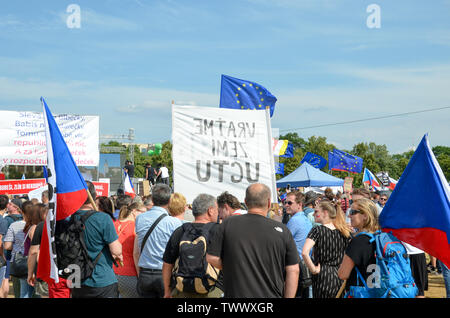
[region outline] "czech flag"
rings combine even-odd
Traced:
[[[48,179],[49,197],[49,209],[43,231],[40,248],[39,267],[38,265],[37,277],[48,282],[52,280],[59,283],[54,236],[56,221],[63,220],[77,211],[86,201],[88,197],[87,190],[87,186],[71,154],[54,118],[49,109],[44,99],[41,96],[41,102],[43,106],[47,151],[47,167],[51,170],[51,175]]]
[[[124,189],[125,196],[126,195],[128,195],[132,197],[133,199],[136,195],[134,189],[134,188],[130,179],[129,175],[125,172]]]
[[[392,232],[398,239],[418,248],[433,256],[450,266],[450,187],[432,151],[426,134],[413,155],[379,217],[381,227],[384,232]]]
[[[364,184],[368,184],[370,187],[371,185],[374,190],[378,190],[380,187],[380,185],[375,177],[371,171],[366,168],[364,168],[363,182]]]
[[[396,185],[397,185],[398,181],[390,177],[389,178],[390,182],[389,189],[394,190]]]

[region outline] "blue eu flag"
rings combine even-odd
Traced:
[[[219,107],[223,108],[242,109],[266,109],[266,107],[270,107],[270,115],[272,118],[273,115],[275,104],[277,100],[275,96],[270,93],[267,89],[256,83],[231,77],[226,75],[222,75],[221,82],[221,86],[220,103]]]
[[[279,156],[280,157],[286,158],[290,158],[294,157],[294,153],[293,144],[289,142],[285,152],[284,154]]]
[[[284,163],[275,163],[275,173],[278,174],[284,175]]]
[[[307,152],[307,153],[301,161],[300,163],[308,162],[311,165],[316,168],[321,169],[326,166],[327,162],[328,161],[324,158],[320,156],[310,152]]]
[[[363,159],[361,158],[336,149],[332,150],[334,151],[329,151],[328,156],[328,161],[329,169],[332,170],[342,171],[346,171],[354,173],[361,173],[363,165]]]

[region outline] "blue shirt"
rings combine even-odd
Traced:
[[[111,218],[107,213],[98,212],[90,216],[86,221],[84,234],[89,257],[94,261],[101,251],[102,254],[97,263],[91,276],[81,283],[84,285],[92,287],[105,287],[117,283],[116,276],[113,269],[113,261],[111,253],[109,249],[109,244],[117,240],[118,236]],[[74,215],[81,216],[89,211],[80,210],[75,213]]]
[[[316,223],[315,221],[314,214],[314,209],[307,207],[305,208],[304,208],[303,212],[309,220],[311,223],[313,227],[320,225],[321,225],[320,223]]]
[[[158,224],[150,235],[139,258],[138,266],[147,269],[162,269],[163,261],[162,259],[168,242],[172,234],[177,228],[183,224],[183,223],[180,219],[169,216],[167,211],[163,208],[155,205],[152,209],[137,216],[135,223],[135,231],[138,238],[138,242],[139,250],[141,250],[141,246],[144,238],[147,232],[155,221],[163,214],[167,214]]]
[[[288,229],[290,230],[295,241],[300,258],[302,258],[302,251],[307,237],[309,233],[312,228],[312,225],[310,221],[302,211],[300,211],[290,218],[289,222],[287,224]]]

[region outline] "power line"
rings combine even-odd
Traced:
[[[360,122],[374,120],[389,118],[402,116],[420,113],[435,111],[439,110],[448,109],[450,108],[450,106],[446,106],[448,107],[443,107],[424,110],[409,112],[390,115],[375,117],[370,118],[353,120],[349,121],[331,123],[305,127],[286,129],[282,129],[279,131],[286,131],[299,130],[315,128],[324,127],[329,126],[346,124]]]

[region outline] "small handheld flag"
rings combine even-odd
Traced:
[[[125,195],[128,195],[132,197],[133,199],[136,195],[134,189],[134,188],[130,179],[129,175],[125,172],[124,171],[125,175],[124,186],[124,191]]]
[[[275,173],[278,174],[284,175],[284,163],[275,163]]]
[[[275,105],[277,98],[273,95],[264,87],[257,83],[232,77],[226,75],[222,75],[221,80],[221,84],[220,103],[219,107],[223,108],[244,109],[263,109],[270,108],[270,116],[273,116]]]
[[[364,167],[363,183],[367,184],[373,188],[375,190],[379,190],[380,186],[380,185],[377,180],[373,174],[369,169],[365,168]]]

